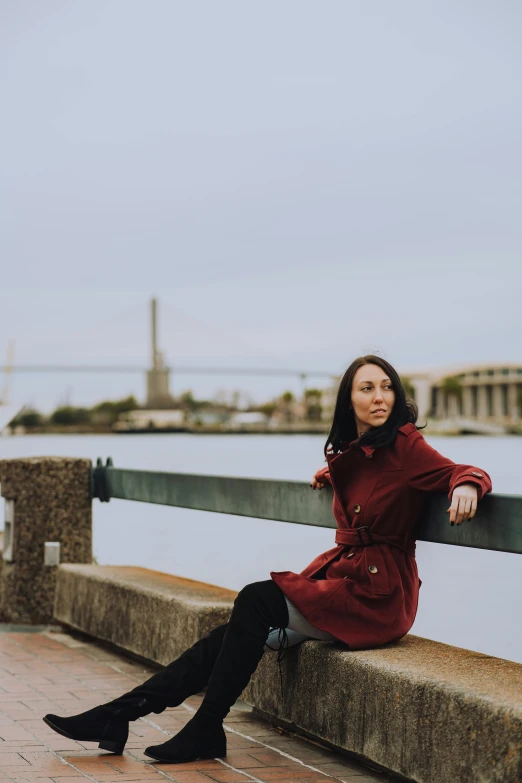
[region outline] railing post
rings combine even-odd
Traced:
[[[0,575],[0,621],[45,625],[52,620],[56,578],[56,567],[57,562],[74,563],[92,563],[92,533],[91,462],[86,459],[43,457],[0,460],[0,493],[5,499],[5,523],[3,560]]]

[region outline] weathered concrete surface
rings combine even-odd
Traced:
[[[398,644],[372,650],[351,652],[339,645],[323,642],[307,642],[289,651],[287,660],[283,662],[284,702],[274,658],[266,655],[242,698],[248,703],[334,745],[358,754],[419,783],[520,783],[522,779],[522,665],[408,635]]]
[[[49,623],[52,619],[57,567],[45,567],[44,562],[44,542],[61,542],[61,562],[92,563],[92,504],[90,494],[90,460],[69,458],[43,457],[0,460],[0,479],[2,496],[14,502],[13,562],[4,561],[0,576],[0,619],[11,622],[41,624]]]
[[[54,616],[58,621],[96,637],[110,642],[152,661],[166,665],[213,628],[228,621],[236,593],[226,589],[137,567],[61,565],[58,570]]]

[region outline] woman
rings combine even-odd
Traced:
[[[427,492],[448,492],[450,500],[449,517],[451,526],[474,518],[478,500],[492,488],[489,476],[477,467],[455,464],[430,447],[416,427],[417,408],[406,396],[398,375],[389,362],[372,355],[355,359],[340,383],[332,427],[325,446],[327,465],[313,476],[312,489],[322,489],[327,483],[333,487],[333,511],[338,527],[335,547],[319,556],[302,573],[272,572],[270,580],[249,584],[238,593],[229,623],[215,629],[154,677],[120,698],[73,717],[45,716],[44,721],[59,733],[76,740],[99,742],[99,747],[120,754],[128,737],[128,721],[181,704],[185,698],[208,687],[198,712],[177,735],[160,745],[147,748],[145,754],[159,761],[177,763],[226,755],[226,740],[222,722],[249,681],[266,648],[278,648],[277,636],[284,646],[309,638],[341,641],[351,649],[368,648],[398,640],[410,630],[416,615],[420,582],[414,557],[416,529]]]

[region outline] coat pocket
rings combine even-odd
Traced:
[[[373,595],[389,595],[391,592],[390,578],[385,556],[379,545],[364,548],[364,557],[367,575],[369,579]]]

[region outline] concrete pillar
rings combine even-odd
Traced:
[[[44,624],[52,621],[56,578],[56,563],[92,563],[92,504],[90,492],[91,460],[47,457],[0,460],[1,495],[5,498],[5,514],[4,547],[0,577],[0,616],[3,621],[33,624]],[[46,565],[44,559],[53,564]]]
[[[469,418],[473,416],[473,400],[472,391],[471,387],[467,386],[463,388],[463,415],[465,418]]]
[[[431,404],[431,378],[427,376],[412,376],[410,380],[415,392],[415,401],[417,405],[420,417],[425,418],[430,410]]]
[[[510,383],[508,387],[508,413],[509,417],[513,420],[517,420],[519,418],[519,414],[517,396],[517,387],[516,383]]]
[[[505,414],[504,413],[502,390],[501,384],[495,383],[493,386],[493,414],[495,418],[503,418]]]
[[[170,371],[165,368],[160,368],[147,371],[147,398],[146,405],[148,409],[172,407],[173,399],[169,391],[169,383]]]
[[[478,409],[477,414],[478,418],[488,418],[488,412],[487,391],[485,385],[478,385]]]
[[[436,415],[438,419],[446,419],[446,395],[444,391],[441,387],[437,387],[437,396]]]
[[[448,417],[454,419],[459,416],[459,400],[456,394],[449,394],[448,396],[447,405]]]

